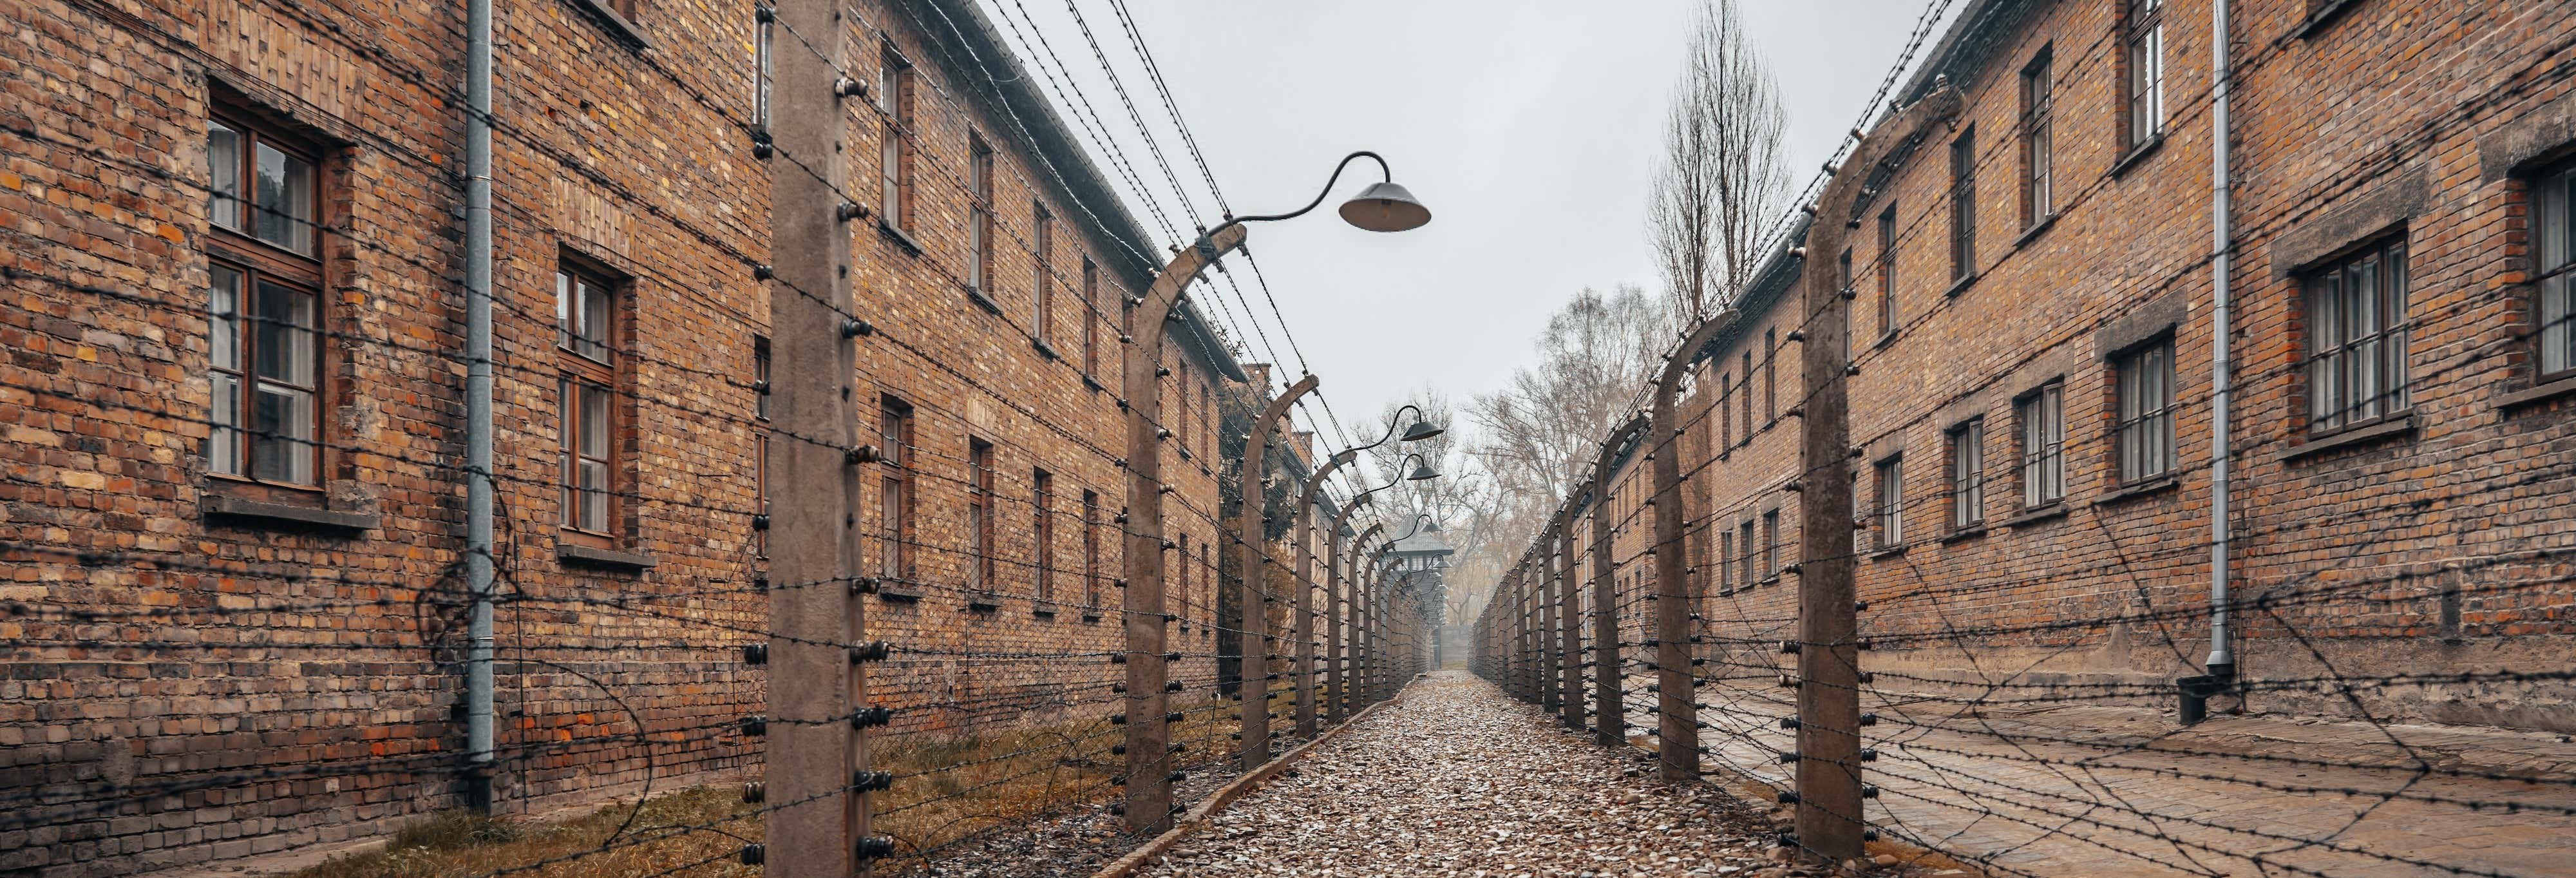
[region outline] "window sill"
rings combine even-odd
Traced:
[[[2179,479],[2170,473],[2153,477],[2111,492],[2094,501],[2091,506],[2099,507],[2170,491],[2178,487]]]
[[[361,532],[379,527],[379,518],[376,514],[329,509],[285,503],[259,501],[218,495],[207,497],[201,507],[207,516],[268,525]]]
[[[1944,293],[1944,298],[1955,298],[1974,284],[1981,275],[1972,272],[1956,280]]]
[[[2329,0],[2320,7],[2314,10],[2311,14],[2284,37],[2283,42],[2305,39],[2325,27],[2347,10],[2358,4],[2359,0]]]
[[[881,211],[877,214],[877,226],[882,235],[895,241],[907,250],[911,255],[918,256],[923,252],[922,246],[904,231],[885,220]]]
[[[2013,243],[2013,247],[2017,250],[2026,246],[2036,239],[2043,233],[2053,226],[2059,217],[2058,213],[2053,212],[2040,218],[2017,236]]]
[[[637,50],[650,49],[652,44],[634,23],[601,0],[570,0],[572,4],[586,12],[616,38]]]
[[[2508,394],[2497,401],[2498,409],[2510,410],[2529,407],[2565,396],[2576,395],[2576,376],[2568,376],[2545,382],[2524,390]]]
[[[1050,361],[1062,361],[1063,358],[1057,350],[1042,339],[1032,339],[1032,347],[1046,359]]]
[[[917,603],[922,600],[922,594],[916,590],[881,583],[875,593],[881,601],[896,603]]]
[[[1773,573],[1760,581],[1757,585],[1775,585],[1781,582],[1781,576],[1777,573]]]
[[[2402,435],[2411,435],[2418,428],[2412,412],[2375,424],[2347,430],[2295,444],[2284,450],[2276,457],[2279,461],[2288,462],[2372,443]]]
[[[1082,623],[1091,624],[1098,623],[1103,619],[1103,615],[1099,612],[1092,610],[1085,610],[1080,614]]]
[[[1003,313],[998,303],[973,286],[966,289],[967,296],[971,302],[986,312],[998,316]]]
[[[1894,344],[1900,333],[1893,331],[1888,331],[1881,334],[1871,345],[1872,349],[1884,348]]]
[[[1909,548],[1911,544],[1898,544],[1898,545],[1876,548],[1869,552],[1868,557],[1873,560],[1879,560],[1904,555]]]
[[[573,564],[636,571],[646,570],[657,566],[657,560],[648,555],[559,542],[556,548],[558,561]]]
[[[1941,537],[1940,541],[1945,544],[1955,543],[1985,536],[1988,531],[1988,527],[1981,523],[1971,526],[1957,529]]]
[[[1095,393],[1104,392],[1106,387],[1098,381],[1098,379],[1091,374],[1086,372],[1080,376],[1082,384],[1089,390]]]
[[[968,598],[966,606],[968,610],[978,612],[997,612],[1001,607],[1001,599],[996,595],[975,595]]]
[[[2147,141],[2135,147],[2114,163],[2107,175],[2114,178],[2120,177],[2158,151],[2165,141],[2166,135],[2160,132]]]
[[[2015,528],[2061,519],[2069,513],[2065,502],[2059,501],[2046,506],[2030,509],[1998,523],[2000,527]]]
[[[1053,608],[1042,606],[1032,608],[1032,618],[1039,620],[1052,621],[1057,617],[1057,611]]]

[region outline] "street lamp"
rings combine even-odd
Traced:
[[[1383,177],[1341,208],[1344,220],[1361,229],[1385,232],[1408,230],[1429,222],[1429,211],[1403,187],[1394,184],[1386,162],[1373,152],[1360,151],[1341,159],[1323,191],[1308,205],[1285,214],[1230,217],[1172,256],[1143,295],[1134,300],[1136,316],[1123,365],[1120,405],[1126,410],[1127,534],[1122,557],[1127,586],[1123,601],[1127,674],[1124,713],[1137,720],[1128,724],[1126,739],[1127,800],[1122,811],[1130,830],[1159,832],[1170,824],[1169,753],[1165,661],[1143,660],[1163,654],[1166,642],[1163,502],[1161,398],[1158,369],[1167,327],[1186,288],[1227,252],[1243,246],[1246,223],[1295,219],[1321,204],[1350,163],[1364,156],[1378,163]],[[1259,485],[1258,470],[1249,470],[1246,485]]]

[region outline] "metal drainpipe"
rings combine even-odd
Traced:
[[[493,803],[494,733],[494,538],[492,314],[492,163],[490,130],[492,63],[492,0],[470,0],[467,6],[468,68],[465,130],[466,182],[466,377],[467,535],[464,561],[471,600],[466,681],[466,793],[469,807],[480,813],[490,813]]]
[[[2206,657],[2204,675],[2176,680],[2180,690],[2180,721],[2187,726],[2205,718],[2207,697],[2225,692],[2234,683],[2235,665],[2229,619],[2229,490],[2231,377],[2230,372],[2230,276],[2232,240],[2230,221],[2230,137],[2229,112],[2232,77],[2228,56],[2229,0],[2212,0],[2212,184],[2213,265],[2212,354],[2213,360],[2211,506],[2210,654]]]

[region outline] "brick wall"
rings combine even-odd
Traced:
[[[8,245],[0,415],[11,425],[0,492],[0,597],[23,609],[0,623],[0,792],[17,818],[0,827],[0,869],[55,875],[126,873],[360,836],[460,800],[462,417],[458,75],[462,6],[77,1],[0,10],[8,98],[0,115],[0,208]],[[761,673],[739,657],[767,629],[757,537],[759,436],[754,356],[773,292],[753,271],[766,261],[769,164],[751,152],[751,11],[642,2],[631,19],[576,3],[500,3],[495,145],[495,317],[501,542],[499,798],[521,813],[758,770],[758,742],[733,727],[763,704]],[[860,348],[861,412],[886,395],[912,406],[913,571],[873,598],[870,635],[898,645],[873,683],[901,735],[943,735],[1110,711],[1117,591],[1121,486],[1118,297],[1141,289],[1156,256],[1118,207],[1083,200],[1081,158],[1055,149],[1064,132],[1006,109],[990,69],[958,55],[961,6],[859,5],[836,53],[854,75],[871,78],[888,41],[916,65],[913,219],[901,236],[854,223],[855,311],[879,328]],[[208,120],[219,108],[313,142],[322,160],[321,471],[309,491],[210,474]],[[1212,588],[1217,490],[1203,401],[1240,371],[1195,313],[1164,352],[1170,532],[1193,552],[1172,576],[1179,680],[1213,680]],[[597,272],[614,288],[612,524],[594,539],[562,530],[553,273],[568,263]],[[970,440],[991,445],[996,530],[992,601],[967,587],[963,528]],[[994,147],[994,279],[977,305],[966,290],[969,131]],[[874,212],[881,113],[849,99],[854,199]],[[1052,475],[1054,595],[1037,595],[1035,476]],[[1052,321],[1035,327],[1035,205],[1051,215]],[[1083,492],[1099,496],[1100,576],[1082,575]],[[1084,260],[1097,265],[1099,313],[1082,302]],[[863,526],[880,532],[871,477]]]

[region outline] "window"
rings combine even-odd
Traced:
[[[1098,371],[1098,327],[1103,315],[1098,302],[1097,267],[1087,256],[1082,262],[1081,273],[1081,295],[1083,306],[1081,317],[1083,328],[1083,370],[1086,375],[1096,376]]]
[[[2064,497],[2063,424],[2063,386],[2061,382],[2052,382],[2016,400],[2015,406],[2020,442],[2021,505],[2026,509],[2035,509],[2059,502]]]
[[[2023,69],[2020,78],[2022,119],[2021,146],[2024,173],[2021,188],[2022,216],[2024,228],[2035,226],[2053,214],[2053,82],[2051,49],[2043,48],[2032,62]]]
[[[317,233],[320,197],[319,153],[251,122],[220,116],[208,120],[210,263],[208,292],[211,431],[205,451],[211,473],[300,487],[318,485],[320,476],[322,407],[320,346],[322,262]]]
[[[1721,562],[1718,566],[1719,570],[1721,592],[1731,591],[1735,586],[1734,564]],[[1734,558],[1737,552],[1735,532],[1730,531],[1721,533],[1721,558],[1728,559]],[[1750,586],[1749,582],[1744,584]]]
[[[616,383],[613,348],[616,343],[613,282],[598,273],[566,263],[555,274],[558,333],[556,360],[558,366],[563,527],[604,539],[614,528],[616,421],[613,402]]]
[[[888,396],[880,402],[878,437],[881,449],[881,485],[879,511],[881,542],[878,571],[880,576],[889,579],[908,580],[913,578],[911,462],[912,408]]]
[[[1975,173],[1977,159],[1975,152],[1975,127],[1969,124],[1950,147],[1951,175],[1950,208],[1952,277],[1954,281],[1966,279],[1975,272]]]
[[[754,78],[753,87],[753,126],[765,132],[771,121],[771,97],[775,74],[774,61],[771,53],[775,19],[775,12],[765,5],[756,9]]]
[[[1739,525],[1738,544],[1740,551],[1737,562],[1740,566],[1740,574],[1743,582],[1748,588],[1759,581],[1756,567],[1755,534],[1755,524],[1749,518]]]
[[[968,273],[967,284],[970,289],[989,294],[992,286],[992,258],[994,239],[992,197],[993,153],[980,137],[970,133],[969,149],[970,155],[970,213],[967,231],[969,242]]]
[[[1733,419],[1733,399],[1735,388],[1731,373],[1721,373],[1719,401],[1718,407],[1721,424],[1721,449],[1731,448],[1734,444]]]
[[[2163,0],[2125,0],[2127,7],[2123,53],[2126,74],[2125,105],[2127,144],[2132,149],[2140,148],[2162,134],[2164,122],[2163,89],[2163,45],[2162,22]]]
[[[1780,512],[1775,509],[1764,512],[1762,516],[1764,561],[1762,567],[1766,578],[1777,576],[1782,570],[1780,559],[1781,540],[1780,535]]]
[[[1034,333],[1038,342],[1044,345],[1053,335],[1053,280],[1050,263],[1053,232],[1053,218],[1046,208],[1041,204],[1034,205],[1033,262]]]
[[[1038,469],[1033,472],[1033,536],[1035,543],[1035,598],[1041,602],[1051,602],[1054,598],[1054,528],[1052,523],[1053,507],[1053,475],[1046,470]]]
[[[2535,224],[2538,285],[2538,351],[2539,375],[2546,380],[2576,371],[2576,162],[2544,172],[2535,185],[2535,199],[2538,215]]]
[[[1846,300],[1853,292],[1853,253],[1847,248],[1838,256],[1838,290],[1844,293]],[[1841,341],[1840,364],[1848,365],[1851,361],[1851,330],[1849,309],[1835,309],[1840,316]]]
[[[886,119],[880,139],[881,191],[880,217],[887,225],[899,230],[908,228],[912,217],[913,181],[910,169],[912,150],[908,141],[913,133],[913,71],[909,62],[889,43],[881,46],[877,96]]]
[[[756,418],[764,424],[770,419],[771,388],[770,383],[772,357],[769,338],[755,335],[753,347],[753,363]],[[770,435],[767,426],[757,426],[754,435],[756,513],[765,516],[770,514],[770,494],[768,490],[767,468],[769,463]],[[767,557],[767,528],[754,530],[755,553],[760,557]]]
[[[2115,439],[2118,457],[2118,475],[2121,482],[2132,483],[2165,474],[2173,468],[2172,369],[2172,340],[2167,338],[2123,354],[2113,363],[2117,376],[2117,423]]]
[[[1178,614],[1182,619],[1182,631],[1187,632],[1187,613],[1194,605],[1191,592],[1193,581],[1189,535],[1185,533],[1178,536],[1178,558],[1177,565],[1179,569],[1177,598],[1182,612]],[[1167,589],[1165,602],[1167,617],[1175,615],[1170,612],[1170,605],[1174,597]]]
[[[1746,428],[1743,440],[1749,447],[1757,423],[1754,418],[1754,396],[1750,387],[1754,371],[1753,353],[1748,350],[1741,354],[1741,370],[1746,380],[1742,400],[1742,418]]]
[[[1085,607],[1099,607],[1101,547],[1099,527],[1100,518],[1099,497],[1096,491],[1086,490],[1082,492],[1082,524],[1083,578],[1085,594]]]
[[[1874,470],[1876,490],[1874,508],[1874,523],[1876,534],[1876,545],[1880,548],[1900,547],[1904,541],[1902,458],[1896,455],[1876,463]]]
[[[2370,423],[2404,412],[2408,406],[2406,291],[2406,250],[2402,234],[2317,271],[2306,279],[2307,388],[2311,431],[2322,433]]]
[[[1972,528],[1983,524],[1984,520],[1983,419],[1974,418],[1951,430],[1948,436],[1950,463],[1948,499],[1951,510],[1950,525],[1954,531]]]
[[[1776,327],[1765,331],[1764,376],[1765,420],[1774,420],[1778,417],[1777,394],[1777,365],[1779,349]]]
[[[995,588],[995,509],[993,447],[986,441],[969,438],[966,532],[970,558],[967,573],[967,586],[972,589],[989,591]]]
[[[1878,255],[1879,291],[1878,316],[1882,338],[1892,336],[1896,330],[1894,301],[1895,277],[1894,273],[1897,226],[1896,205],[1892,204],[1881,213],[1878,222]]]
[[[1198,411],[1200,418],[1199,434],[1202,444],[1202,452],[1213,461],[1215,454],[1214,407],[1211,400],[1210,386],[1204,382],[1197,385],[1199,401]]]

